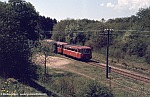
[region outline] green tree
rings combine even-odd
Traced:
[[[40,52],[44,55],[44,67],[45,71],[44,69],[44,75],[48,74],[47,73],[46,68],[47,70],[47,65],[46,67],[47,61],[47,57],[53,53],[52,51],[52,47],[50,46],[53,46],[48,43],[44,41],[41,41],[40,44],[41,44],[39,50],[40,48]]]
[[[58,22],[56,21],[58,20],[54,19],[49,18],[51,17],[39,16],[38,21],[39,31],[43,33],[40,34],[44,34],[42,35],[46,37],[44,38],[51,38],[51,34],[52,36],[51,31],[53,30],[53,26]]]
[[[139,30],[150,30],[150,18],[149,20],[150,14],[150,6],[149,8],[143,9],[143,8],[139,10],[139,12],[137,14],[138,19],[138,23],[140,26]]]
[[[28,78],[35,77],[35,69],[31,61],[31,52],[27,41],[28,39],[32,39],[35,40],[36,38],[35,32],[36,24],[36,18],[38,15],[34,8],[31,4],[21,0],[9,0],[9,2],[7,3],[0,2],[1,7],[0,10],[0,51],[0,72],[1,76],[6,77],[24,78]]]
[[[8,16],[9,20],[12,24],[9,25],[17,25],[14,28],[14,29],[17,33],[21,33],[25,35],[28,39],[35,40],[37,39],[37,31],[36,27],[37,29],[37,24],[38,16],[39,16],[34,7],[33,7],[31,3],[23,1],[24,0],[9,0],[8,4],[9,6],[8,10],[9,10],[7,18]]]
[[[126,32],[126,33],[123,38],[123,40],[126,45],[125,49],[126,47],[126,51],[130,56],[133,55],[138,55],[136,56],[141,57],[145,56],[148,44],[146,43],[146,39],[145,41],[141,36],[140,38],[140,34],[137,32]]]
[[[58,41],[65,41],[65,32],[66,22],[65,21],[61,21],[59,22],[54,26],[52,35],[52,39]]]

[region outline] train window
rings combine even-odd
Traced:
[[[89,49],[83,49],[83,53],[88,54],[92,53],[91,52],[91,50]]]
[[[69,47],[68,50],[71,50]]]
[[[74,51],[74,49],[70,49],[73,51]]]
[[[83,49],[79,49],[79,52],[82,53],[83,53]]]
[[[73,48],[70,50],[77,52],[77,49],[73,49]]]

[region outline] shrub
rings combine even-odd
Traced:
[[[109,89],[98,82],[94,81],[92,82],[83,90],[82,97],[113,97],[113,95]]]

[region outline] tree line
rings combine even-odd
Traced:
[[[120,58],[124,58],[123,59],[127,57],[135,56],[139,58],[143,58],[144,59],[146,63],[150,64],[150,40],[148,40],[150,33],[150,18],[149,20],[150,14],[150,8],[145,8],[147,9],[140,9],[137,13],[136,15],[133,15],[129,17],[119,18],[112,19],[108,19],[107,21],[103,18],[102,17],[101,21],[92,20],[84,19],[80,19],[74,20],[76,19],[70,19],[62,20],[55,25],[54,26],[53,32],[52,39],[60,41],[64,41],[73,44],[77,44],[91,46],[95,51],[100,50],[105,48],[107,43],[106,38],[107,38],[105,34],[106,32],[103,30],[109,28],[114,29],[110,38],[110,43],[111,47],[110,54],[112,57]]]

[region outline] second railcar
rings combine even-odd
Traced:
[[[65,42],[56,42],[57,48],[57,53],[63,54],[63,50],[64,46],[65,45],[69,44]]]

